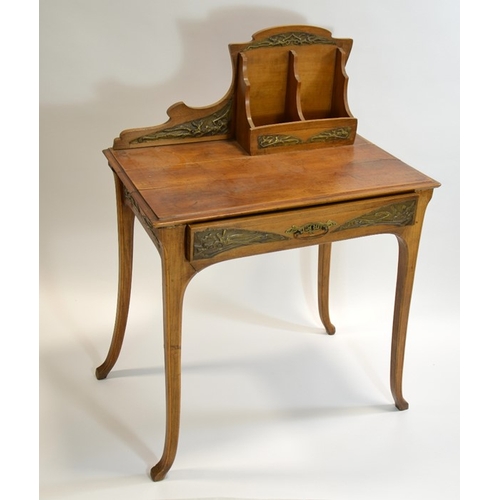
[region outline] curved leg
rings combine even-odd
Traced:
[[[117,205],[118,237],[119,247],[119,281],[117,307],[116,313],[114,330],[107,357],[103,363],[96,370],[96,377],[100,380],[106,378],[116,362],[122,346],[127,320],[129,308],[131,290],[132,270],[133,244],[134,214],[130,208],[124,203],[124,194],[121,182],[115,174],[115,182]]]
[[[159,231],[161,246],[163,277],[164,331],[165,388],[166,392],[166,421],[165,442],[162,456],[158,463],[151,469],[151,477],[153,481],[159,481],[163,479],[174,462],[178,444],[180,417],[181,376],[181,346],[182,308],[184,293],[188,283],[196,272],[185,259],[184,239],[185,225],[172,228],[166,228]]]
[[[402,391],[402,382],[405,348],[409,313],[421,231],[426,208],[433,194],[432,190],[419,191],[419,199],[413,224],[406,227],[395,233],[398,241],[399,253],[393,325],[391,355],[390,384],[396,407],[400,410],[406,410],[409,406],[408,402],[404,399]]]
[[[398,267],[392,338],[390,378],[391,390],[394,398],[396,407],[400,410],[406,410],[409,406],[408,402],[404,399],[402,392],[402,381],[405,347],[410,305],[418,250],[420,229],[417,226],[409,229],[401,235],[397,235],[399,247],[399,254]]]
[[[402,379],[406,338],[410,302],[414,275],[411,264],[412,260],[407,242],[404,238],[397,236],[399,247],[399,255],[395,305],[393,323],[393,331],[391,353],[390,384],[396,407],[400,410],[406,410],[409,406],[402,393]]]
[[[318,301],[320,318],[328,334],[332,336],[335,332],[335,326],[331,323],[329,315],[329,287],[330,267],[331,247],[331,243],[317,245],[319,249],[318,280]]]

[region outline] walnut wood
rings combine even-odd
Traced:
[[[220,261],[252,255],[319,244],[375,234],[388,233],[399,234],[400,223],[396,218],[393,224],[386,219],[368,224],[355,223],[375,210],[382,210],[386,207],[393,207],[405,202],[418,204],[419,197],[413,193],[400,195],[374,198],[302,209],[280,211],[276,213],[262,214],[258,216],[233,218],[205,223],[189,224],[186,233],[186,255],[193,267],[199,270]],[[228,244],[215,253],[196,250],[198,240],[209,232],[221,234],[213,242],[221,247],[222,243],[218,241],[223,237],[230,238],[232,232],[239,240],[241,245]],[[322,227],[313,232],[307,231],[298,238],[293,229],[309,225],[317,224]],[[249,232],[250,236],[255,235],[255,239],[245,238],[244,232]]]
[[[326,330],[329,335],[333,335],[336,330],[330,319],[329,308],[329,290],[330,272],[331,250],[331,244],[319,244],[318,249],[319,253],[318,258],[319,263],[318,268],[318,302],[320,317]]]
[[[287,82],[285,93],[285,105],[286,115],[285,119],[287,122],[300,121],[306,121],[302,109],[302,82],[297,70],[297,60],[298,56],[296,51],[290,49],[289,54]]]
[[[110,164],[133,194],[142,198],[141,207],[150,217],[154,227],[195,221],[214,220],[242,215],[270,212],[287,208],[299,208],[400,193],[435,187],[439,184],[366,140],[359,136],[352,146],[274,154],[270,160],[267,156],[251,157],[245,154],[235,141],[222,141],[128,150],[106,150],[105,154]]]
[[[124,130],[114,142],[113,149],[126,149],[226,139],[238,137],[245,149],[252,154],[267,154],[275,151],[259,150],[251,139],[254,125],[280,123],[290,118],[303,120],[303,127],[307,128],[307,121],[319,118],[333,118],[350,117],[349,123],[352,129],[349,141],[354,141],[357,121],[352,117],[347,104],[347,79],[345,68],[352,46],[353,40],[333,38],[330,31],[319,27],[297,25],[265,29],[255,34],[250,42],[228,45],[233,69],[233,76],[228,91],[224,97],[214,104],[205,107],[193,108],[180,101],[167,109],[168,120],[158,125]],[[305,111],[305,115],[297,114],[294,109],[288,110],[286,103],[295,107],[298,101]],[[287,82],[291,73],[297,77],[292,89],[287,89]],[[242,72],[241,56],[247,61],[249,55],[252,64]],[[297,146],[306,149],[324,146],[319,142]],[[243,101],[234,106],[233,99],[239,100],[238,88],[244,93]],[[250,92],[249,83],[252,79],[257,98],[253,99]],[[294,67],[289,70],[289,59],[294,61]],[[246,80],[247,86],[240,87],[240,82]],[[290,52],[295,52],[295,58],[290,58]],[[252,125],[252,114],[257,122]],[[293,98],[289,90],[296,91]],[[301,85],[295,85],[299,78]],[[335,141],[341,145],[347,142]],[[315,124],[315,130],[321,125]],[[227,122],[227,127],[220,124]]]
[[[263,44],[255,43],[254,48],[248,47],[239,53],[235,91],[236,106],[235,132],[237,140],[250,155],[267,154],[287,149],[299,150],[322,148],[328,145],[340,146],[354,143],[357,121],[350,113],[347,103],[347,77],[345,72],[346,54],[333,39],[318,35],[318,43],[292,44],[288,42],[304,36],[304,30],[294,33],[281,34],[281,41],[286,43]],[[330,136],[333,130],[338,132]],[[342,130],[342,136],[337,134]]]
[[[206,267],[225,260],[318,244],[318,304],[321,321],[330,335],[335,332],[329,313],[329,290],[331,242],[385,233],[395,234],[399,244],[399,254],[391,350],[390,384],[396,407],[401,410],[409,408],[402,391],[403,363],[411,297],[419,242],[426,207],[439,183],[418,171],[356,134],[357,122],[348,109],[345,66],[353,40],[332,38],[329,31],[309,26],[287,26],[257,32],[250,42],[229,45],[233,71],[233,80],[229,91],[217,104],[196,110],[180,102],[169,109],[170,120],[163,125],[124,131],[104,153],[115,176],[118,220],[119,264],[119,289],[114,333],[106,360],[96,371],[97,379],[105,378],[117,360],[123,340],[127,318],[131,283],[133,223],[136,216],[159,251],[162,264],[166,417],[165,441],[162,456],[150,472],[154,482],[163,479],[173,463],[177,449],[180,419],[182,307],[185,290],[192,277]],[[284,135],[292,144],[262,142],[261,135]],[[350,129],[348,135],[338,131],[339,126]]]
[[[406,410],[409,406],[408,402],[404,399],[402,391],[402,384],[404,357],[411,298],[421,231],[426,207],[432,196],[432,190],[421,193],[419,206],[417,210],[415,224],[401,229],[397,235],[399,252],[395,302],[392,339],[390,377],[391,390],[395,401],[396,407],[400,410]]]
[[[166,395],[166,407],[167,411],[164,449],[160,460],[151,470],[151,477],[155,482],[163,479],[173,463],[176,454],[179,434],[180,414],[181,374],[181,342],[182,306],[184,294],[187,286],[195,271],[184,257],[184,240],[185,234],[183,225],[170,228],[163,228],[157,233],[160,242],[163,279],[164,329],[164,351]]]
[[[116,362],[120,353],[123,341],[128,316],[131,292],[133,248],[134,214],[126,203],[124,191],[122,184],[114,174],[117,206],[117,220],[119,247],[119,285],[116,314],[114,330],[108,354],[105,360],[100,366],[96,368],[96,378],[100,380],[106,378]]]

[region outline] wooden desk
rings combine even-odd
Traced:
[[[235,137],[181,141],[160,145],[128,147],[122,143],[126,131],[105,154],[115,178],[119,237],[119,293],[115,327],[107,359],[96,371],[97,379],[105,379],[117,360],[124,336],[130,299],[134,219],[138,219],[158,249],[162,261],[164,309],[164,340],[167,412],[165,442],[162,457],[150,472],[154,481],[163,479],[175,459],[179,432],[181,375],[181,324],[183,296],[190,279],[198,272],[212,264],[229,259],[312,245],[319,245],[318,286],[319,313],[328,334],[336,332],[329,318],[328,298],[331,242],[384,233],[394,234],[399,242],[399,257],[392,340],[390,383],[396,407],[402,411],[409,407],[402,394],[402,376],[406,333],[418,247],[426,206],[439,183],[402,162],[356,134],[351,143],[319,148],[280,149],[272,154],[251,154]]]

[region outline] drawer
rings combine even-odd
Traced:
[[[412,194],[338,203],[319,207],[301,209],[189,225],[187,239],[187,259],[193,262],[207,260],[216,261],[248,255],[304,246],[375,233],[391,232],[396,228],[414,224],[418,199],[418,195]]]

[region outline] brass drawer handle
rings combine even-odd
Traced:
[[[338,224],[335,221],[329,220],[326,222],[313,222],[307,223],[299,227],[295,225],[292,226],[284,232],[288,234],[292,234],[294,238],[299,239],[317,238],[326,235],[332,227]]]

